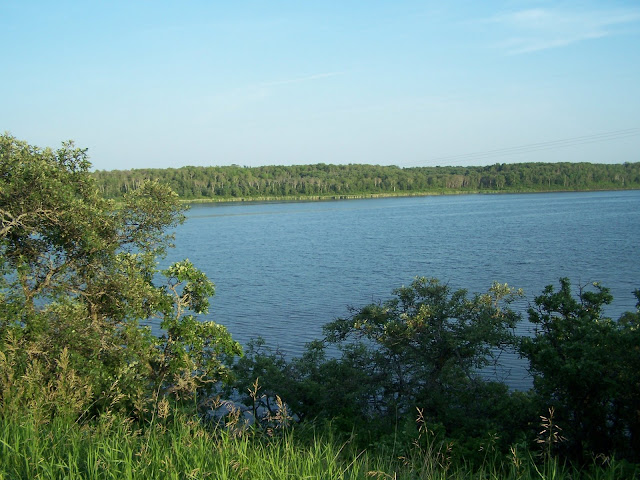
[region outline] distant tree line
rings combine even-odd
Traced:
[[[155,180],[168,185],[183,199],[235,199],[282,197],[337,197],[355,195],[408,195],[421,193],[550,191],[611,189],[640,189],[640,162],[619,164],[565,163],[524,163],[469,167],[462,166],[401,168],[396,166],[387,166],[356,164],[342,165],[323,164],[284,166],[243,167],[235,165],[230,166],[200,167],[188,166],[180,168],[97,171],[93,173],[99,192],[105,198],[118,198],[136,189],[147,180]]]

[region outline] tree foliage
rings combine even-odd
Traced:
[[[479,371],[494,362],[500,350],[514,347],[516,339],[512,331],[520,317],[508,305],[520,292],[505,285],[495,283],[487,293],[470,296],[465,290],[455,290],[435,279],[417,278],[411,285],[395,290],[393,299],[355,309],[350,317],[335,320],[324,327],[325,340],[310,343],[301,357],[288,360],[279,352],[271,350],[261,342],[254,343],[235,367],[242,390],[259,377],[265,402],[277,392],[301,419],[330,418],[348,432],[355,427],[371,433],[376,425],[383,436],[397,428],[397,421],[414,423],[417,407],[431,423],[444,425],[450,435],[456,436],[464,442],[486,435],[488,431],[502,429],[504,442],[512,441],[528,419],[525,396],[510,394],[505,385],[483,380]],[[518,425],[513,434],[509,432],[511,425]]]
[[[369,405],[378,410],[392,408],[407,411],[416,406],[431,406],[437,411],[436,399],[441,396],[448,402],[447,393],[473,380],[477,371],[486,366],[494,359],[496,352],[513,344],[515,338],[512,331],[520,317],[507,306],[518,292],[505,285],[494,284],[487,293],[469,298],[465,290],[452,291],[448,285],[440,283],[437,279],[418,278],[409,286],[394,290],[395,298],[381,304],[372,304],[357,310],[351,317],[337,320],[324,327],[328,342],[338,344],[342,350],[352,354],[356,351],[370,364],[369,374],[377,378],[379,387],[370,393]]]
[[[78,374],[91,392],[86,400],[95,408],[106,405],[128,408],[158,394],[190,395],[229,376],[228,359],[241,352],[222,325],[196,322],[195,314],[208,311],[208,299],[214,292],[213,284],[187,260],[159,272],[156,260],[165,253],[171,239],[166,231],[183,221],[182,209],[176,194],[158,182],[148,181],[125,195],[119,209],[99,194],[89,170],[90,166],[86,150],[65,142],[59,150],[40,149],[5,134],[0,137],[0,346],[6,362],[10,351],[13,368],[24,373],[37,364],[55,378],[58,358],[67,358],[68,368]],[[160,337],[152,336],[148,328],[141,328],[140,322],[157,317],[165,333]],[[12,394],[6,382],[0,396],[5,399]]]
[[[549,191],[604,189],[640,189],[640,163],[608,164],[564,163],[525,163],[478,166],[421,167],[403,168],[388,166],[356,164],[344,165],[319,164],[309,165],[247,167],[231,166],[207,167],[188,167],[161,169],[140,169],[121,171],[98,171],[93,174],[101,193],[108,198],[119,198],[148,180],[158,180],[169,185],[184,199],[212,199],[309,198],[337,198],[354,195],[406,195],[426,193]]]
[[[352,315],[324,325],[325,339],[310,343],[301,357],[290,358],[259,341],[250,344],[246,356],[234,366],[242,391],[257,379],[262,387],[259,399],[267,409],[275,395],[280,395],[300,419],[333,419],[333,426],[348,432],[357,431],[363,437],[377,443],[409,441],[415,433],[414,423],[416,408],[431,430],[456,442],[468,462],[478,457],[478,446],[485,444],[489,435],[495,447],[504,452],[518,443],[541,449],[546,459],[558,453],[579,463],[616,456],[637,461],[640,453],[640,291],[636,291],[638,311],[625,313],[617,322],[603,316],[603,308],[612,300],[609,290],[597,284],[573,294],[568,279],[561,279],[558,291],[548,285],[529,310],[529,321],[537,328],[533,336],[516,337],[512,330],[521,317],[508,305],[521,292],[496,282],[487,293],[470,296],[463,290],[454,291],[435,279],[418,278],[409,286],[397,289],[390,300],[353,309]],[[505,348],[516,350],[529,361],[535,387],[529,392],[512,392],[502,383],[486,380],[480,373]]]
[[[552,285],[548,285],[529,310],[529,319],[536,327],[535,337],[521,338],[520,352],[529,360],[534,379],[534,388],[542,405],[554,408],[557,423],[561,426],[566,441],[559,447],[567,449],[576,459],[587,455],[610,454],[615,451],[628,457],[640,458],[640,341],[640,312],[624,314],[618,322],[603,316],[603,307],[611,302],[612,297],[607,288],[595,283],[592,289],[580,288],[576,296],[572,294],[570,280],[563,278],[557,291]],[[636,291],[639,302],[640,310],[640,292]]]

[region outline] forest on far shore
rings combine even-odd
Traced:
[[[340,165],[324,164],[281,166],[242,167],[237,165],[204,167],[185,166],[180,168],[97,171],[92,174],[101,195],[107,198],[118,198],[136,189],[147,180],[156,180],[168,185],[183,199],[239,200],[244,199],[297,198],[338,198],[352,196],[368,196],[437,194],[446,193],[568,191],[590,190],[640,189],[640,162],[619,164],[563,163],[530,163],[496,164],[488,166],[447,166],[402,168],[395,166],[356,164]]]

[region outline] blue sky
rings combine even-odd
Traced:
[[[118,169],[196,165],[282,165],[316,163],[364,163],[405,166],[472,165],[533,161],[582,161],[609,163],[640,162],[640,1],[624,1],[362,1],[57,1],[1,0],[0,5],[0,43],[2,47],[0,129],[38,146],[57,146],[67,138],[88,149],[95,169]]]

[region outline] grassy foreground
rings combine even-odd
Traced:
[[[502,458],[488,449],[483,464],[474,469],[464,464],[456,465],[451,463],[451,449],[456,446],[425,442],[400,456],[397,452],[357,450],[350,441],[336,441],[327,427],[321,432],[305,429],[257,433],[249,429],[207,428],[198,419],[181,415],[172,416],[165,413],[165,418],[158,416],[143,426],[110,414],[85,424],[57,419],[47,423],[30,415],[2,420],[0,427],[0,479],[288,479],[576,479],[607,479],[634,478],[639,472],[628,464],[609,462],[580,471],[568,466],[561,466],[553,457],[542,460],[535,454],[513,448],[509,456]]]

